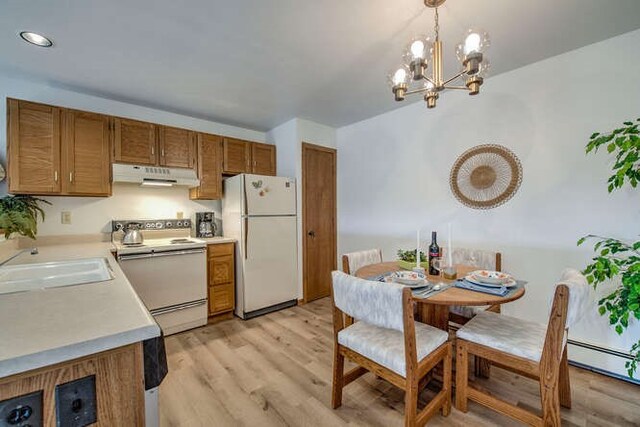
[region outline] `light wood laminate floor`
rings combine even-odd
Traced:
[[[332,368],[332,329],[329,298],[246,321],[235,319],[166,337],[169,366],[169,373],[160,388],[160,406],[161,426],[342,426],[401,426],[403,422],[403,392],[386,382],[367,374],[345,388],[342,407],[336,411],[330,408]],[[562,410],[563,426],[640,426],[640,387],[571,366],[573,410]],[[502,397],[524,408],[539,408],[539,390],[536,382],[494,367],[491,378],[482,384]],[[453,409],[449,417],[436,416],[429,425],[474,426],[520,425],[470,401],[468,414]],[[428,397],[431,391],[425,390],[423,397]]]

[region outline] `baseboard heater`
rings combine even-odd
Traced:
[[[571,345],[600,353],[609,356],[620,358],[626,360],[632,360],[633,358],[631,354],[603,347],[588,343],[568,339],[567,343]],[[626,375],[622,375],[608,370],[596,367],[572,360],[569,360],[569,364],[584,369],[634,384],[640,385],[640,379],[631,378]]]

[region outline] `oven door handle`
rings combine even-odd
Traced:
[[[157,315],[166,314],[182,310],[200,306],[206,304],[208,300],[204,299],[196,301],[180,304],[168,307],[161,308],[149,311],[153,316]]]
[[[193,254],[204,253],[206,249],[204,248],[199,248],[195,249],[192,249],[173,251],[156,252],[140,254],[124,254],[118,256],[118,261],[124,261],[136,259],[141,259],[163,257],[169,256],[186,255]]]

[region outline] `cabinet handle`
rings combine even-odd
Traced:
[[[165,157],[165,151],[163,147],[161,151],[161,156],[164,157]]]
[[[155,149],[153,145],[151,147],[151,155],[155,155]]]
[[[69,173],[69,181],[70,183],[73,182],[73,171]]]
[[[58,171],[54,171],[54,181],[57,182],[58,182]]]

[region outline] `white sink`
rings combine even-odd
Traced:
[[[54,262],[27,264],[0,267],[0,294],[29,291],[50,288],[77,285],[107,281],[113,279],[110,266],[106,258],[86,258],[74,260]]]

